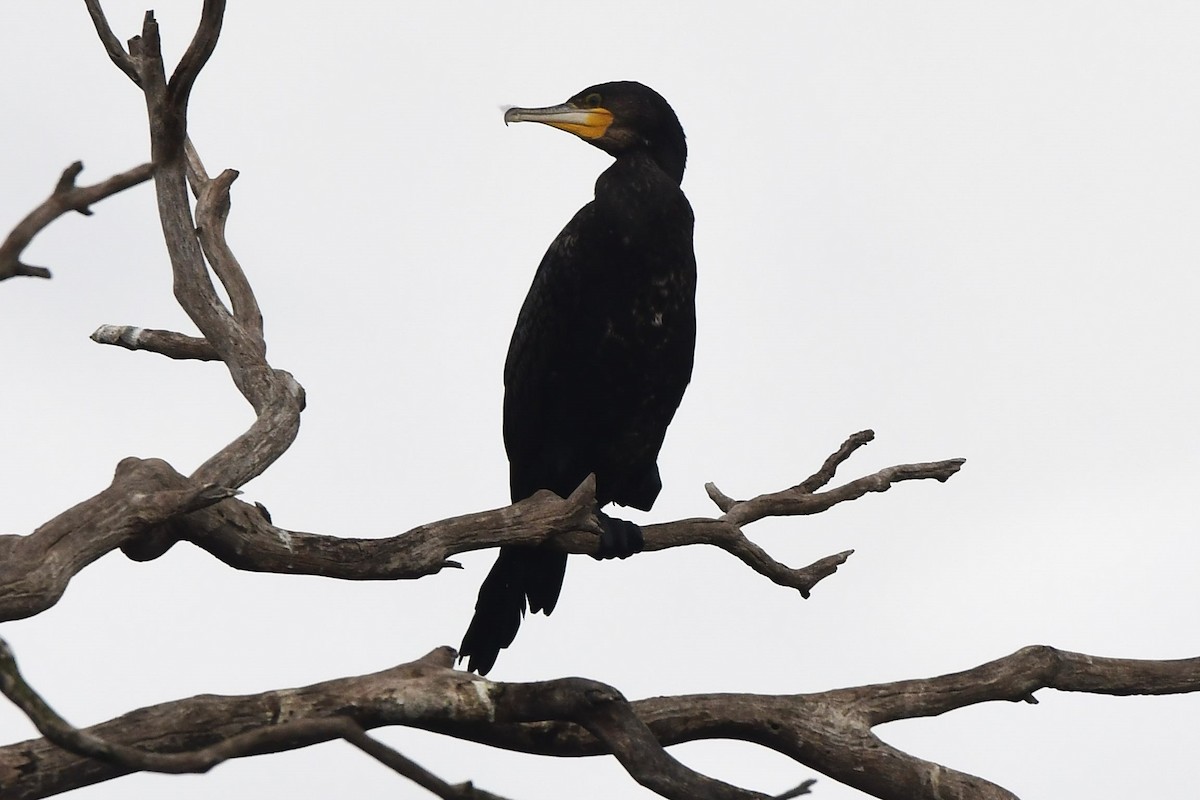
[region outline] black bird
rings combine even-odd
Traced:
[[[624,81],[590,86],[561,105],[545,108],[510,108],[504,122],[540,122],[572,133],[616,158],[595,183],[595,199],[577,212],[544,254],[518,317],[506,360],[503,433],[510,466],[510,494],[514,503],[544,488],[567,497],[591,473],[596,474],[598,507],[611,502],[649,511],[662,487],[656,461],[668,427],[691,377],[696,331],[695,308],[696,267],[693,246],[693,212],[680,187],[687,155],[684,132],[673,110],[659,94],[640,83]],[[550,614],[558,600],[566,565],[566,554],[541,547],[504,547],[481,587],[474,616],[459,651],[470,669],[486,675],[502,649],[512,644],[525,609]],[[642,533],[635,524],[602,515],[601,555],[625,557],[642,549]]]

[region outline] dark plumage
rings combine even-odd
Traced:
[[[589,87],[558,107],[507,110],[505,122],[536,121],[566,130],[614,156],[615,161],[595,182],[595,199],[580,209],[549,247],[538,268],[513,332],[504,372],[504,439],[510,463],[510,495],[515,502],[546,488],[565,498],[592,472],[596,475],[598,504],[615,503],[649,511],[662,487],[656,461],[668,426],[690,381],[695,341],[695,267],[692,210],[680,187],[686,160],[686,137],[672,109],[659,94],[637,82],[615,82]],[[567,555],[538,547],[504,547],[480,590],[475,613],[459,651],[470,669],[486,675],[501,649],[512,643],[525,610],[551,612],[559,596]],[[641,530],[631,523],[602,516],[601,553],[624,557],[642,548]]]

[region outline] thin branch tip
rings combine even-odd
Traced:
[[[100,326],[90,336],[91,340],[99,344],[114,345],[133,351],[145,351],[155,353],[177,360],[189,360],[210,361],[219,359],[218,355],[206,339],[199,337],[194,337],[172,331],[159,330],[127,325],[104,324]]]
[[[944,483],[955,474],[958,473],[965,464],[966,458],[954,458],[946,461],[946,472],[944,476],[936,478],[941,482]]]
[[[718,488],[714,482],[708,482],[703,485],[709,498],[723,513],[728,511],[738,502],[725,494]]]
[[[27,277],[33,277],[46,279],[50,279],[52,275],[51,271],[47,268],[29,265],[18,262],[13,274],[16,276]]]
[[[811,788],[817,781],[814,779],[808,779],[790,790],[774,797],[770,800],[789,800],[796,797],[812,793]]]
[[[16,276],[51,278],[50,270],[22,263],[19,257],[35,236],[60,216],[71,210],[90,216],[90,205],[149,179],[153,173],[153,165],[145,164],[114,176],[93,186],[76,186],[74,181],[83,168],[82,162],[77,161],[64,170],[50,195],[13,228],[0,245],[0,280]]]
[[[569,496],[563,499],[567,500],[573,506],[590,506],[595,503],[596,481],[595,473],[590,473],[576,488]]]
[[[75,161],[64,170],[55,187],[55,193],[62,193],[75,188],[75,180],[83,170],[84,166],[82,161]]]

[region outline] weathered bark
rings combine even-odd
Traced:
[[[1031,702],[1040,688],[1113,695],[1182,693],[1200,690],[1200,658],[1171,661],[1111,660],[1035,645],[976,668],[938,677],[795,695],[710,694],[652,698],[629,703],[612,687],[578,678],[524,684],[495,682],[452,668],[454,651],[444,647],[417,661],[372,674],[246,696],[205,695],[144,708],[85,730],[89,736],[154,753],[185,753],[188,766],[208,768],[226,758],[298,747],[345,736],[335,719],[344,718],[365,729],[391,725],[419,728],[515,751],[563,757],[615,754],[637,781],[666,797],[761,797],[753,792],[739,792],[678,766],[661,747],[703,739],[737,739],[770,748],[810,768],[877,797],[896,800],[1011,799],[1013,794],[984,780],[904,753],[876,737],[871,728],[884,722],[936,715],[986,701]],[[118,759],[102,760],[81,756],[42,738],[0,748],[0,784],[13,799],[44,797],[125,774],[133,769]],[[217,743],[224,749],[200,759],[194,753]],[[16,666],[0,669],[0,681],[13,673]]]

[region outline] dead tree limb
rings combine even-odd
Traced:
[[[160,354],[176,360],[192,360],[207,361],[218,360],[219,356],[204,338],[189,336],[172,331],[106,324],[99,327],[89,338],[100,344],[116,345],[129,350],[142,350]]]
[[[798,485],[782,491],[757,496],[749,500],[739,501],[727,496],[712,483],[705,484],[711,500],[725,513],[721,520],[737,525],[745,525],[768,516],[806,515],[820,513],[839,503],[855,500],[871,492],[884,492],[901,481],[931,479],[944,482],[960,470],[966,459],[958,458],[936,462],[899,465],[884,469],[825,492],[816,491],[831,481],[838,467],[858,449],[873,440],[875,435],[872,430],[864,430],[852,435],[825,461],[820,470]]]
[[[247,730],[198,749],[180,752],[160,752],[110,741],[72,726],[52,709],[24,679],[8,644],[0,639],[0,691],[24,712],[48,741],[69,753],[118,766],[128,772],[145,771],[176,774],[203,773],[232,758],[290,750],[338,738],[345,740],[395,771],[443,798],[474,798],[478,800],[504,800],[466,784],[450,785],[393,749],[367,735],[360,725],[347,716],[290,720]]]
[[[204,772],[227,759],[292,749],[341,738],[382,755],[384,763],[412,764],[364,741],[363,729],[394,724],[438,730],[439,726],[506,727],[537,723],[574,726],[591,737],[598,752],[613,754],[638,782],[667,798],[705,800],[767,800],[767,795],[738,788],[692,771],[667,754],[648,727],[616,689],[594,681],[570,678],[526,684],[497,684],[453,669],[454,650],[442,647],[419,660],[380,673],[258,695],[238,697],[203,696],[140,710],[84,731],[71,727],[24,681],[7,646],[0,643],[0,689],[29,715],[46,738],[0,748],[0,785],[11,800],[48,796],[136,771]],[[38,779],[28,780],[28,759],[44,757],[55,763],[38,762]],[[200,718],[212,723],[223,716],[225,722],[204,732],[192,724]],[[181,713],[171,725],[161,715]]]
[[[0,620],[23,618],[39,613],[57,602],[74,574],[106,553],[119,549],[138,561],[158,558],[179,540],[193,543],[235,568],[248,571],[314,575],[347,580],[413,580],[457,565],[452,556],[470,551],[515,544],[542,545],[573,554],[596,555],[600,525],[596,515],[594,479],[589,478],[567,499],[545,491],[511,506],[428,523],[387,539],[351,538],[286,530],[273,525],[256,506],[229,498],[199,508],[148,517],[140,512],[146,498],[168,488],[180,491],[197,484],[195,477],[185,478],[160,459],[126,459],[118,469],[111,487],[74,507],[27,535],[0,536]],[[845,550],[796,569],[782,564],[746,536],[734,521],[744,504],[735,504],[721,519],[695,518],[645,526],[645,549],[652,551],[701,544],[719,547],[779,585],[797,590],[806,599],[818,582],[833,574],[854,551]],[[961,458],[932,465],[898,465],[817,495],[800,495],[795,488],[749,500],[754,518],[795,513],[812,514],[870,491],[883,491],[895,481],[952,475],[961,465]]]
[[[662,747],[702,739],[735,739],[765,746],[803,765],[884,800],[943,800],[947,799],[1012,800],[1016,796],[990,782],[915,757],[884,743],[871,729],[884,722],[935,715],[983,702],[1023,702],[1042,689],[1112,695],[1200,692],[1200,659],[1165,661],[1100,658],[1034,645],[966,671],[923,680],[893,682],[799,695],[714,694],[660,697],[627,703],[614,688],[580,678],[530,683],[500,683],[452,669],[454,650],[442,647],[419,660],[372,674],[246,696],[204,695],[140,709],[83,731],[89,736],[152,753],[184,753],[234,741],[247,750],[226,757],[265,751],[249,744],[271,742],[274,750],[288,740],[284,733],[254,734],[311,720],[295,747],[343,737],[343,730],[321,723],[345,717],[365,729],[388,725],[415,727],[520,752],[565,757],[615,754],[639,782],[667,797],[762,797],[739,789],[735,795],[685,768],[668,764]],[[129,773],[130,766],[84,755],[40,738],[0,748],[0,783],[14,800],[47,796]]]
[[[0,280],[18,276],[51,278],[50,269],[21,263],[20,256],[36,235],[50,225],[55,219],[71,211],[91,216],[90,205],[148,180],[154,174],[154,166],[149,163],[140,165],[92,186],[77,187],[74,182],[83,169],[82,162],[76,161],[64,171],[50,196],[16,225],[0,246]]]

